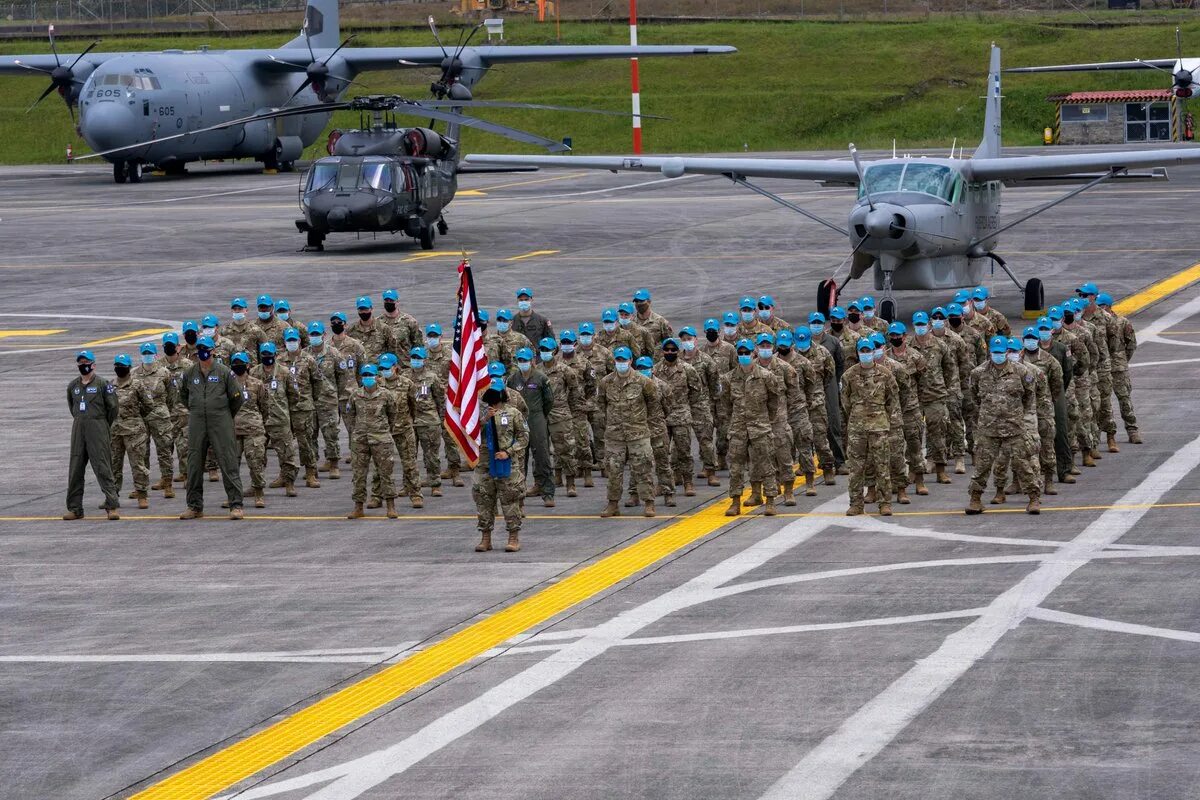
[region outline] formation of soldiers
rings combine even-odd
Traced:
[[[1131,442],[1140,443],[1127,371],[1137,340],[1131,323],[1113,311],[1111,297],[1089,282],[1015,338],[1004,315],[989,306],[986,287],[959,292],[948,305],[914,313],[909,324],[878,319],[871,296],[808,315],[806,325],[782,320],[770,295],[742,297],[737,311],[677,330],[654,309],[648,289],[600,313],[600,323],[559,331],[535,309],[532,289],[517,289],[515,308],[480,314],[491,380],[481,395],[485,438],[471,488],[479,509],[480,550],[488,550],[498,504],[509,532],[508,550],[518,549],[524,501],[534,497],[553,508],[558,487],[574,498],[600,474],[608,478],[605,518],[634,507],[654,517],[656,499],[675,507],[677,489],[694,496],[696,479],[719,487],[718,471],[727,469],[731,516],[752,505],[770,515],[787,506],[848,474],[851,516],[873,502],[888,516],[892,502],[909,503],[908,489],[927,495],[926,474],[945,485],[973,459],[968,513],[979,513],[990,476],[996,486],[995,504],[1018,492],[1028,495],[1028,512],[1039,513],[1041,497],[1096,464],[1103,435],[1109,452],[1118,452],[1112,394]],[[285,298],[232,299],[228,324],[211,314],[139,347],[140,364],[123,352],[114,359],[115,382],[94,378],[92,353],[79,353],[80,376],[67,391],[80,434],[73,455],[66,519],[80,518],[84,465],[90,460],[107,498],[103,506],[114,519],[126,459],[139,509],[148,507],[151,489],[174,498],[174,484],[188,482],[188,519],[203,514],[201,473],[224,478],[230,516],[241,519],[240,461],[246,460],[254,506],[265,508],[267,487],[297,496],[296,483],[317,490],[322,475],[337,481],[343,461],[339,427],[348,433],[354,519],[379,506],[397,518],[396,497],[403,493],[415,509],[442,495],[443,482],[463,487],[461,456],[441,423],[452,346],[437,323],[422,325],[399,307],[399,292],[383,291],[381,314],[370,295],[356,298],[356,320],[338,311],[325,320],[300,321]],[[196,393],[207,383],[219,384],[213,398],[233,424],[205,428],[201,453],[188,453],[196,438]],[[150,485],[150,443],[155,450],[160,480]],[[279,471],[268,484],[267,451],[275,452]],[[108,453],[98,444],[100,426],[108,426]],[[393,476],[396,456],[401,466],[399,491]]]

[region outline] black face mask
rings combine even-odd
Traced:
[[[778,347],[778,355],[785,357],[789,355],[792,349],[793,348],[787,347]]]
[[[79,371],[81,375],[86,375],[90,374],[93,370],[93,365],[89,363],[82,363],[77,365]]]
[[[393,312],[396,310],[397,306],[396,302],[388,300],[389,301],[384,301],[384,307],[387,312]]]
[[[487,329],[487,323],[483,322],[478,323],[478,327],[481,333],[485,333]]]
[[[861,319],[861,315],[857,312],[849,312],[847,315],[847,320],[852,323],[858,323]]]
[[[265,366],[272,366],[275,362],[275,355],[263,354],[260,358],[261,363]]]
[[[118,378],[122,378],[127,377],[130,372],[130,367],[122,365],[114,365],[114,371]]]
[[[638,313],[642,313],[643,314],[648,311],[650,306],[649,302],[645,301],[639,301],[635,303],[635,307]]]
[[[177,345],[173,343],[169,342],[163,345],[164,353],[168,356],[174,356],[177,352]]]
[[[1064,312],[1063,319],[1064,324],[1068,325],[1074,323],[1075,316],[1073,312]]]
[[[961,317],[952,317],[954,316],[948,318],[948,322],[952,328],[957,328],[961,327],[962,323]]]
[[[507,401],[507,390],[497,390],[490,388],[484,392],[482,398],[483,402],[489,406],[494,406]]]
[[[678,351],[672,351],[663,351],[664,359],[668,362],[675,362],[679,356]]]
[[[715,343],[719,337],[719,332],[716,330],[706,330],[705,335],[706,339],[711,343]]]
[[[198,339],[198,334],[194,331],[188,331],[184,332],[184,338],[187,344],[191,345],[195,345]]]
[[[831,321],[830,324],[831,329],[836,333],[839,333],[843,330],[844,324],[842,321]]]
[[[365,322],[370,320],[372,316],[372,312],[369,310],[359,311],[358,315],[361,320]]]
[[[201,361],[208,361],[211,357],[211,351],[207,348],[198,348],[196,352],[197,358]]]
[[[246,373],[247,369],[246,365],[240,362],[233,364],[231,368],[234,373],[240,376]]]
[[[333,333],[339,335],[343,333],[345,329],[344,323],[340,320],[331,320],[331,329]]]
[[[889,341],[894,348],[898,348],[903,346],[904,342],[903,337],[896,336],[898,337],[890,337]]]

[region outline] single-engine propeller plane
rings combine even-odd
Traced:
[[[528,156],[469,154],[469,163],[626,171],[653,171],[670,178],[691,174],[721,175],[849,238],[851,280],[873,270],[875,288],[885,294],[879,313],[891,320],[896,313],[892,289],[926,290],[970,286],[979,283],[989,262],[999,265],[1023,292],[1027,312],[1044,308],[1043,283],[1035,277],[1021,283],[995,251],[1000,234],[1095,186],[1111,181],[1167,179],[1165,169],[1136,173],[1130,170],[1200,162],[1200,147],[1007,157],[1001,155],[1001,78],[1000,49],[992,44],[983,138],[970,158],[936,157],[894,157],[863,162],[851,144],[851,160],[778,158]],[[822,218],[750,181],[751,177],[804,180],[857,187],[858,197],[844,226]],[[1075,183],[1068,192],[1011,220],[1000,220],[1002,187]],[[818,286],[818,307],[824,311],[836,302],[837,286],[831,277]]]
[[[51,81],[34,106],[56,90],[73,114],[79,106],[78,132],[94,151],[110,151],[115,182],[140,182],[144,164],[172,173],[183,173],[186,163],[203,159],[253,158],[269,168],[288,168],[327,126],[331,113],[318,105],[336,101],[362,72],[416,67],[441,69],[433,91],[453,100],[471,100],[471,89],[494,65],[544,61],[717,54],[737,52],[729,46],[515,46],[469,46],[470,36],[452,51],[446,49],[430,17],[436,47],[350,47],[353,36],[340,41],[338,0],[308,0],[302,34],[277,49],[256,49],[143,52],[95,52],[96,41],[80,53],[60,55],[50,26],[51,54],[0,57],[0,75],[44,75]],[[314,108],[305,114],[218,127],[222,123],[285,107],[297,100]],[[139,142],[152,142],[137,150],[120,149]],[[180,132],[194,135],[153,143]]]

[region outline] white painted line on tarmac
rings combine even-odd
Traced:
[[[1013,629],[1032,614],[1042,602],[1070,576],[1135,526],[1149,510],[1145,508],[1109,509],[1037,569],[993,601],[979,618],[944,640],[943,645],[857,711],[762,795],[766,800],[823,800],[832,796],[859,768],[868,763]],[[1200,437],[1190,441],[1121,498],[1119,505],[1154,504],[1200,465]]]
[[[367,663],[378,663],[397,654],[407,651],[420,642],[415,640],[391,646],[372,648],[352,648],[297,651],[241,652],[132,654],[46,654],[0,655],[0,663],[87,663],[91,664],[100,663],[112,664],[123,663]]]
[[[1123,622],[1041,608],[1033,610],[1029,616],[1034,619],[1071,625],[1095,630],[1156,637],[1174,640],[1200,643],[1200,632],[1183,631]]]

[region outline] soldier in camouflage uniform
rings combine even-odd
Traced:
[[[834,470],[825,472],[826,483],[832,485],[836,474],[848,474],[844,467],[843,431],[842,416],[840,404],[840,382],[846,366],[844,352],[839,339],[833,329],[835,321],[834,310],[839,310],[844,320],[845,311],[834,307],[830,312],[830,318],[827,331],[825,316],[819,312],[812,312],[809,316],[809,331],[813,348],[819,347],[825,350],[833,360],[834,368],[832,372],[826,371],[825,376],[826,419],[829,447],[834,459]]]
[[[626,466],[628,465],[639,496],[645,499],[645,514],[652,517],[655,513],[651,481],[654,457],[651,447],[650,419],[653,407],[661,403],[654,381],[632,369],[632,351],[623,344],[614,351],[614,371],[601,379],[598,385],[598,407],[606,423],[604,439],[608,502],[601,517],[620,516],[619,504]]]
[[[708,486],[719,486],[720,482],[715,474],[718,467],[717,454],[714,445],[714,427],[713,402],[720,392],[720,371],[713,359],[698,346],[698,338],[694,327],[686,326],[680,330],[681,360],[695,369],[700,379],[701,393],[691,409],[691,427],[697,443],[703,471],[696,476],[705,478]]]
[[[1063,342],[1054,338],[1055,324],[1048,316],[1038,317],[1036,325],[1039,339],[1039,348],[1034,360],[1040,361],[1043,357],[1054,361],[1057,367],[1048,369],[1048,377],[1053,373],[1058,375],[1061,392],[1051,392],[1054,405],[1054,460],[1057,483],[1075,483],[1077,479],[1070,473],[1073,466],[1069,434],[1070,434],[1069,407],[1070,384],[1074,367],[1073,360]],[[1057,325],[1061,326],[1061,315]]]
[[[967,359],[965,363],[960,362],[960,385],[963,391],[962,407],[963,435],[965,450],[969,454],[973,449],[973,436],[977,413],[966,387],[962,385],[973,369],[987,360],[987,338],[976,327],[966,321],[964,306],[957,301],[958,294],[955,301],[947,306],[947,319],[950,330],[959,335],[966,346]],[[963,459],[957,459],[955,465],[955,473],[965,474],[965,464],[960,463]],[[966,308],[970,308],[970,298],[968,294]]]
[[[377,321],[390,328],[393,349],[387,352],[408,352],[413,347],[424,345],[424,340],[419,323],[413,316],[400,309],[398,305],[399,295],[398,289],[392,288],[383,291],[381,298],[383,303],[384,310],[383,314],[377,317]]]
[[[178,399],[181,377],[184,372],[192,366],[192,362],[179,353],[179,336],[174,332],[166,332],[161,338],[164,354],[161,364],[168,372],[176,401],[171,409],[173,425],[172,430],[172,438],[179,469],[174,478],[174,483],[183,483],[186,479],[186,468],[188,453],[188,410]]]
[[[835,485],[836,464],[830,444],[828,421],[829,402],[826,393],[831,390],[836,393],[835,363],[831,354],[825,347],[813,344],[810,330],[806,327],[798,327],[794,334],[794,354],[808,362],[813,381],[809,393],[809,416],[813,434],[813,448],[825,485]],[[812,496],[816,494],[815,487],[806,487],[806,495]],[[834,406],[839,402],[835,398]]]
[[[1114,453],[1119,451],[1116,439],[1116,427],[1114,419],[1111,398],[1113,392],[1112,357],[1110,343],[1116,341],[1116,320],[1112,315],[1100,309],[1096,301],[1099,294],[1096,284],[1088,282],[1080,286],[1077,291],[1081,303],[1085,304],[1081,312],[1085,322],[1092,326],[1100,358],[1097,365],[1096,400],[1094,410],[1099,431],[1105,433],[1108,451]]]
[[[1057,408],[1065,399],[1064,394],[1065,390],[1061,365],[1047,350],[1042,348],[1039,328],[1030,326],[1024,329],[1022,342],[1023,348],[1022,363],[1041,372],[1037,390],[1038,461],[1042,476],[1042,493],[1046,495],[1057,495],[1054,483],[1058,471],[1055,445]]]
[[[741,499],[748,465],[751,485],[751,497],[747,499],[747,506],[765,503],[764,516],[776,515],[774,500],[779,491],[780,481],[775,469],[774,449],[780,420],[786,421],[786,411],[777,376],[753,362],[754,346],[750,340],[742,339],[737,342],[738,366],[723,376],[721,396],[731,420],[729,438],[730,482],[729,486],[730,506],[726,512],[727,517],[741,514]]]
[[[172,481],[173,477],[173,425],[172,412],[178,401],[176,389],[170,372],[157,361],[157,346],[151,342],[145,342],[139,348],[141,364],[131,372],[135,380],[142,384],[149,411],[145,417],[145,422],[157,456],[160,474],[160,480],[149,488],[162,491],[167,499],[175,497]],[[145,454],[149,458],[149,446]],[[149,469],[148,461],[144,467]]]
[[[238,349],[235,342],[227,337],[223,336],[219,320],[216,315],[208,314],[203,317],[201,323],[201,336],[209,336],[215,343],[212,352],[212,358],[214,362],[228,366],[232,354]]]
[[[443,497],[440,475],[440,448],[442,444],[442,421],[445,405],[445,385],[437,368],[428,362],[426,348],[414,346],[409,353],[411,371],[408,376],[412,382],[410,393],[412,400],[414,433],[422,455],[428,482],[431,488],[431,497]]]
[[[580,355],[578,348],[578,337],[575,331],[564,329],[559,335],[559,355],[556,360],[564,367],[574,372],[579,386],[578,400],[573,420],[575,478],[584,478],[586,487],[594,487],[592,472],[593,458],[590,439],[589,414],[594,412],[597,375],[587,358]]]
[[[651,332],[646,328],[637,323],[635,316],[636,310],[632,302],[623,302],[617,307],[619,329],[626,331],[634,342],[634,351],[639,357],[644,356],[654,357],[658,350],[659,342],[654,342]]]
[[[184,342],[179,347],[179,353],[190,360],[194,360],[196,344],[200,335],[200,328],[198,323],[194,320],[186,320],[182,323],[181,332]]]
[[[981,497],[995,460],[1005,456],[1010,459],[1022,489],[1028,496],[1027,513],[1040,514],[1040,492],[1028,449],[1026,431],[1026,415],[1036,413],[1036,376],[1007,360],[1007,339],[996,335],[989,344],[990,363],[978,366],[970,375],[969,390],[979,409],[973,476],[970,485],[970,499],[966,509],[967,514],[983,513]]]
[[[758,299],[757,310],[757,314],[759,321],[768,326],[775,335],[784,330],[790,330],[792,327],[790,323],[776,314],[776,304],[774,298],[770,295],[763,295]]]
[[[702,407],[706,396],[699,373],[686,361],[681,358],[681,341],[670,336],[662,345],[661,361],[653,367],[654,375],[663,381],[667,388],[663,395],[669,434],[670,461],[672,468],[671,486],[682,484],[685,496],[694,496],[692,449],[693,408]]]
[[[862,320],[865,327],[886,337],[888,331],[889,323],[876,315],[876,303],[874,297],[867,295],[859,299],[859,304],[862,314]]]
[[[509,375],[517,371],[516,358],[516,353],[523,348],[528,347],[529,343],[523,334],[513,329],[512,325],[514,314],[511,309],[501,308],[496,311],[496,337],[498,341],[498,360],[504,364]]]
[[[291,374],[298,391],[298,400],[291,410],[291,425],[298,446],[300,461],[305,470],[305,485],[309,488],[320,488],[317,473],[317,451],[313,441],[316,424],[316,409],[318,403],[336,403],[336,389],[326,382],[315,360],[307,351],[300,349],[300,331],[290,327],[284,332],[285,352],[279,355],[279,364]]]
[[[261,350],[261,345],[268,342],[274,344],[277,351],[283,350],[283,333],[289,325],[277,317],[275,311],[275,302],[269,294],[262,294],[256,299],[257,315],[253,337],[256,350]]]
[[[1074,300],[1069,300],[1060,305],[1063,326],[1057,333],[1067,347],[1074,362],[1074,372],[1071,382],[1071,424],[1072,430],[1071,443],[1081,454],[1081,464],[1085,467],[1095,467],[1096,463],[1091,454],[1094,447],[1092,432],[1094,425],[1091,401],[1091,376],[1097,352],[1088,331],[1082,328],[1077,316],[1078,310]]]
[[[380,356],[377,377],[384,389],[391,393],[394,406],[392,436],[402,469],[403,491],[409,498],[413,508],[423,508],[417,452],[417,441],[413,422],[417,415],[416,396],[412,379],[407,370],[400,370],[396,354],[386,353]],[[381,506],[382,488],[381,477],[377,472],[373,479],[369,509]]]
[[[309,343],[305,323],[293,312],[289,301],[285,298],[278,298],[275,305],[275,320],[284,326],[284,334],[288,328],[295,328],[300,335],[301,349],[308,349]],[[280,342],[276,340],[276,346],[280,347]]]
[[[320,396],[314,399],[316,424],[312,432],[311,443],[314,453],[319,453],[322,438],[324,444],[325,462],[318,466],[318,471],[327,471],[330,479],[340,479],[339,402],[355,384],[355,366],[347,361],[346,357],[327,341],[325,325],[316,319],[307,325],[310,344],[307,352],[314,360],[324,385],[324,390]]]
[[[795,349],[795,336],[791,330],[783,329],[776,336],[776,356],[795,370],[804,401],[803,407],[789,405],[789,425],[792,431],[791,449],[796,466],[795,475],[805,477],[805,496],[815,496],[814,471],[816,442],[812,419],[818,400],[821,404],[819,410],[824,414],[824,390],[813,364],[802,354]],[[806,336],[806,343],[811,351],[811,339]]]
[[[1102,292],[1097,297],[1097,303],[1111,319],[1109,327],[1109,349],[1110,353],[1113,390],[1117,397],[1122,420],[1130,443],[1137,444],[1142,443],[1131,397],[1132,388],[1129,376],[1129,364],[1137,347],[1136,333],[1132,324],[1127,318],[1116,313],[1112,308],[1113,300],[1111,295]]]
[[[925,380],[926,360],[920,351],[908,345],[908,331],[904,323],[894,321],[889,328],[889,357],[903,365],[905,376],[897,376],[903,420],[905,449],[905,460],[909,471],[905,483],[913,483],[917,495],[929,495],[923,476],[925,422],[921,410],[920,397],[921,385]]]
[[[538,344],[540,364],[549,386],[554,402],[547,419],[550,438],[554,453],[555,485],[563,485],[564,478],[568,497],[578,496],[575,484],[577,447],[575,438],[576,420],[583,416],[579,409],[582,389],[577,372],[562,363],[558,357],[558,345],[554,338],[545,337]]]
[[[990,292],[986,287],[981,285],[972,290],[972,299],[975,311],[978,316],[986,317],[990,326],[990,330],[996,335],[1011,337],[1011,330],[1007,319],[1003,313],[991,307],[989,300]]]
[[[874,328],[864,322],[860,299],[850,300],[845,309],[845,324],[839,335],[840,342],[844,351],[854,353],[859,339],[867,337],[874,332]]]
[[[347,334],[347,316],[342,312],[334,312],[330,318],[330,328],[332,335],[330,342],[346,363],[346,371],[354,378],[341,386],[338,391],[339,415],[348,436],[348,441],[352,441],[353,433],[349,419],[345,414],[350,390],[358,384],[358,374],[360,366],[367,362],[365,350],[360,342]],[[351,463],[348,454],[343,463]]]
[[[794,446],[796,439],[803,443],[803,458],[811,466],[811,425],[807,416],[807,396],[794,367],[775,355],[775,337],[770,334],[760,334],[756,343],[756,364],[776,375],[781,413],[775,421],[774,430],[775,442],[774,453],[776,477],[785,505],[794,506],[795,463],[793,459]],[[793,421],[803,427],[793,436]]]
[[[892,489],[899,504],[907,504],[911,502],[907,494],[908,483],[914,480],[914,473],[909,461],[910,452],[916,458],[920,458],[923,424],[920,408],[916,371],[923,358],[920,354],[905,345],[907,330],[903,323],[895,322],[889,326],[887,342],[891,345],[881,353],[877,347],[875,354],[875,361],[890,370],[897,383],[899,419],[892,418],[889,447],[892,470]],[[883,335],[874,332],[872,336],[873,343]],[[927,494],[923,482],[920,487]]]
[[[657,355],[659,349],[665,340],[674,336],[673,328],[667,320],[661,315],[651,309],[651,295],[648,289],[643,288],[636,290],[632,297],[635,308],[635,322],[649,332],[649,336],[655,351],[653,355]]]
[[[498,503],[504,517],[508,534],[506,552],[520,551],[519,534],[523,517],[521,507],[524,491],[524,479],[518,467],[529,439],[528,426],[520,410],[508,402],[509,393],[502,376],[491,377],[488,387],[480,397],[485,407],[481,416],[480,451],[472,487],[472,495],[476,504],[481,541],[475,548],[476,552],[486,552],[492,549],[491,538]]]
[[[259,364],[251,369],[250,375],[264,384],[268,398],[268,408],[264,418],[264,424],[270,448],[276,452],[279,468],[279,477],[271,486],[283,486],[287,497],[296,497],[294,483],[298,469],[294,437],[292,432],[291,409],[299,400],[299,389],[292,375],[286,370],[276,365],[277,349],[273,342],[264,342],[259,347]]]
[[[872,356],[874,365],[878,368],[888,371],[897,382],[898,400],[889,417],[888,449],[891,489],[899,503],[905,504],[909,502],[906,491],[907,473],[904,451],[905,446],[903,413],[906,391],[911,390],[912,386],[900,387],[905,370],[904,365],[887,354],[887,341],[884,335],[864,324],[864,330],[871,330],[867,338],[873,346]],[[864,481],[867,488],[864,504],[869,505],[878,501],[882,490],[878,486],[874,470],[869,464],[865,471]]]
[[[754,296],[744,296],[739,301],[738,321],[734,335],[736,342],[744,339],[753,343],[761,333],[773,333],[773,329],[759,318],[757,309],[758,301]]]
[[[270,397],[263,382],[249,374],[250,360],[248,352],[240,351],[231,356],[231,368],[242,394],[243,402],[234,418],[234,431],[236,438],[236,454],[239,464],[244,456],[248,466],[251,480],[251,488],[256,508],[265,508],[266,429],[264,423],[270,412]]]
[[[395,491],[392,478],[393,468],[393,419],[395,404],[392,394],[378,386],[378,368],[371,363],[360,368],[362,386],[351,389],[348,412],[353,419],[354,439],[352,447],[353,495],[354,508],[347,516],[350,520],[364,517],[364,503],[366,496],[368,471],[372,463],[381,481],[381,492],[385,500],[387,518],[394,519],[399,516],[395,508]]]
[[[1039,420],[1043,413],[1053,413],[1047,376],[1039,369],[1022,361],[1023,346],[1021,341],[1014,338],[1008,338],[1006,358],[1024,378],[1032,377],[1035,393],[1033,408],[1025,414],[1025,453],[1040,493],[1044,488],[1041,483],[1041,476]],[[1008,494],[1017,494],[1020,488],[1010,456],[1003,454],[997,457],[993,471],[997,492],[991,504],[1005,504]],[[1006,480],[1011,467],[1013,474],[1012,485],[1006,488]]]
[[[383,352],[397,352],[392,327],[374,318],[373,313],[373,300],[367,295],[357,297],[356,306],[359,318],[348,329],[347,334],[362,344],[367,362],[375,362]]]
[[[965,340],[950,328],[947,322],[948,314],[946,308],[936,307],[930,313],[933,335],[949,348],[952,378],[948,388],[950,392],[947,403],[948,415],[947,437],[948,441],[948,457],[954,460],[954,470],[956,474],[965,474],[966,434],[963,383],[977,364],[973,361],[971,351]]]
[[[918,378],[918,393],[925,421],[926,437],[925,457],[916,466],[916,471],[923,474],[926,470],[926,458],[933,462],[937,483],[948,484],[952,482],[945,470],[949,453],[948,432],[949,418],[948,401],[951,396],[956,370],[956,361],[948,346],[931,333],[929,315],[925,312],[916,312],[913,316],[914,336],[908,345],[919,351],[925,359],[925,368]]]
[[[718,377],[717,385],[710,395],[714,428],[714,447],[717,459],[716,469],[728,469],[727,459],[729,420],[726,414],[726,405],[720,401],[720,377],[737,366],[737,355],[735,346],[722,337],[722,328],[728,328],[731,332],[736,332],[736,315],[730,315],[732,319],[726,324],[718,323],[717,319],[711,318],[705,321],[705,342],[702,346],[704,354],[709,356],[715,365]]]
[[[640,338],[627,326],[622,326],[619,321],[619,315],[616,308],[604,308],[601,314],[601,329],[596,335],[595,342],[600,345],[615,353],[616,349],[623,346],[628,347],[635,357],[641,355],[640,350],[642,343]]]
[[[242,297],[235,297],[231,302],[231,322],[221,330],[222,338],[229,340],[235,352],[239,351],[246,352],[252,362],[256,357],[258,342],[256,338],[256,331],[254,322],[249,319],[247,313],[248,305],[246,299]]]
[[[674,473],[671,463],[671,430],[667,395],[671,392],[671,387],[662,379],[653,374],[654,361],[648,356],[640,356],[634,364],[641,374],[651,379],[656,386],[658,402],[651,406],[649,419],[656,485],[655,495],[661,494],[664,498],[664,505],[668,507],[676,507],[674,493]],[[632,477],[629,486],[629,496],[625,504],[628,507],[636,506],[639,500]]]
[[[577,358],[587,365],[592,374],[591,380],[593,388],[592,394],[588,397],[586,383],[582,410],[586,414],[591,433],[592,445],[588,457],[590,461],[580,463],[586,465],[589,478],[591,469],[597,465],[603,471],[605,450],[604,437],[606,422],[600,411],[598,400],[599,381],[615,369],[612,351],[597,342],[594,327],[589,321],[579,325]],[[584,486],[591,486],[590,482]]]
[[[868,339],[860,339],[855,346],[860,362],[847,369],[843,377],[842,404],[847,413],[847,426],[850,505],[846,515],[853,516],[864,513],[863,485],[868,466],[874,472],[881,516],[891,516],[891,494],[889,436],[892,420],[899,415],[898,385],[892,373],[874,362],[875,345]]]
[[[976,310],[972,290],[961,290],[956,293],[954,300],[963,308],[963,320],[965,324],[969,325],[983,337],[983,352],[980,358],[980,363],[984,363],[988,360],[987,347],[987,340],[997,332],[987,314]],[[986,307],[986,297],[983,305]]]
[[[149,482],[148,459],[149,438],[145,418],[153,409],[144,385],[132,377],[132,358],[127,354],[119,354],[114,358],[115,392],[118,403],[118,416],[111,425],[110,434],[112,462],[112,472],[118,495],[123,481],[123,463],[127,454],[133,481],[133,496],[137,499],[139,508],[148,509],[148,490]]]
[[[427,355],[427,363],[437,371],[444,387],[448,385],[453,348],[442,343],[442,329],[439,323],[430,323],[425,330],[425,347]],[[461,487],[465,484],[460,475],[462,464],[460,452],[454,439],[444,425],[442,431],[445,465],[440,475],[443,480],[450,480],[453,486]]]

